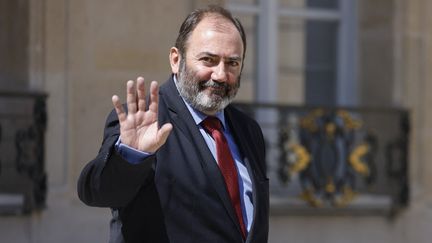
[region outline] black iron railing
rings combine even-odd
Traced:
[[[384,108],[312,107],[266,104],[238,103],[235,105],[257,119],[263,130],[267,145],[268,175],[270,179],[271,201],[271,211],[276,214],[286,213],[293,214],[375,214],[379,213],[391,215],[407,205],[409,200],[408,179],[408,146],[409,124],[408,112],[402,109]]]
[[[46,94],[35,92],[10,92],[0,91],[0,201],[0,213],[4,214],[29,213],[34,210],[40,209],[45,206],[47,187],[47,181],[44,162],[45,139],[45,133],[47,121],[46,106]]]

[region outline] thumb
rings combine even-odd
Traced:
[[[159,129],[158,134],[158,144],[163,145],[166,141],[169,135],[173,128],[173,127],[171,123],[166,123]]]

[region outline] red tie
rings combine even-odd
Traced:
[[[222,131],[222,127],[221,123],[218,118],[208,116],[202,123],[205,130],[212,136],[215,141],[216,145],[217,157],[218,164],[221,171],[225,180],[226,186],[228,190],[230,198],[234,208],[241,227],[243,237],[245,240],[246,232],[246,228],[243,219],[241,205],[239,188],[238,181],[237,170],[226,139]]]

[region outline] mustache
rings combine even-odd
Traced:
[[[227,89],[231,89],[230,85],[224,82],[217,82],[211,79],[210,80],[202,81],[200,83],[200,87],[203,88],[209,88],[222,89],[220,88]]]

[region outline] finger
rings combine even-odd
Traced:
[[[119,121],[119,122],[123,122],[126,118],[126,113],[125,113],[122,105],[118,96],[117,95],[113,95],[112,98],[112,102],[118,117]]]
[[[134,81],[130,80],[127,83],[127,103],[128,113],[134,114],[137,110],[136,93],[135,85]]]
[[[169,135],[173,128],[172,124],[170,123],[166,123],[159,129],[158,134],[158,144],[163,145],[166,141]]]
[[[138,110],[141,111],[145,111],[146,106],[145,108],[146,103],[145,98],[145,91],[144,78],[140,77],[138,77],[137,81],[137,85],[138,103]]]
[[[156,114],[158,113],[158,90],[159,92],[158,84],[156,81],[152,81],[150,87],[150,98],[149,111],[150,111]]]

